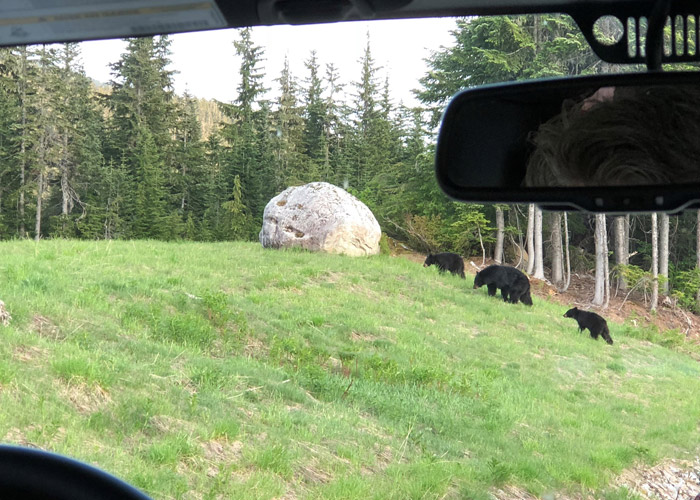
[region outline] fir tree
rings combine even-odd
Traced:
[[[308,77],[305,81],[306,85],[304,89],[304,144],[305,152],[312,161],[317,164],[325,159],[326,143],[326,137],[325,130],[327,127],[327,120],[326,103],[323,98],[322,93],[323,91],[321,78],[319,74],[319,66],[315,51],[312,51],[309,58],[304,64],[309,73]]]
[[[17,159],[19,147],[17,128],[20,112],[17,90],[18,67],[19,61],[16,53],[12,49],[0,48],[0,238],[12,237],[15,233],[16,204],[11,201],[17,197],[19,185],[19,163]]]
[[[114,164],[124,164],[127,182],[134,183],[125,192],[126,199],[121,208],[121,216],[127,221],[134,237],[157,237],[167,232],[165,217],[173,214],[182,198],[169,194],[167,187],[167,180],[177,175],[177,170],[171,170],[175,163],[173,134],[175,127],[175,106],[172,87],[172,71],[168,70],[170,41],[164,36],[129,39],[127,49],[118,62],[113,64],[112,92],[107,101],[112,114],[108,130],[108,158]],[[182,222],[171,216],[167,224]]]
[[[363,56],[360,60],[361,66],[360,80],[354,83],[356,92],[354,98],[354,122],[352,156],[352,184],[355,189],[361,191],[375,172],[375,162],[377,155],[376,145],[374,141],[374,134],[379,116],[379,111],[377,102],[378,98],[377,67],[371,53],[369,32]]]
[[[54,196],[61,208],[60,215],[54,217],[55,233],[65,237],[77,235],[75,224],[83,219],[87,214],[89,200],[92,206],[102,203],[93,194],[101,183],[100,172],[103,162],[101,150],[102,142],[101,137],[103,124],[100,111],[93,96],[90,81],[85,75],[82,67],[79,63],[80,51],[78,44],[70,43],[63,45],[58,54],[59,71],[57,114],[56,120],[60,144],[60,157],[58,163],[60,189]],[[72,214],[77,205],[78,211]]]
[[[269,115],[269,106],[261,101],[266,91],[262,81],[264,76],[260,67],[263,57],[263,50],[252,42],[252,32],[248,27],[240,31],[242,37],[234,42],[237,56],[241,58],[240,81],[237,97],[232,105],[223,105],[222,109],[233,122],[222,126],[222,135],[230,148],[230,153],[226,161],[225,174],[227,184],[231,193],[235,177],[238,176],[241,184],[242,196],[250,213],[257,218],[262,216],[266,195],[274,185],[274,181],[269,164],[273,155],[271,142],[269,136],[273,132]]]
[[[171,188],[173,195],[175,207],[185,221],[190,215],[200,217],[204,210],[201,187],[199,181],[205,173],[206,166],[205,151],[201,138],[202,127],[197,117],[195,99],[187,93],[177,103],[177,118],[174,131],[173,159],[171,175]]]
[[[275,191],[280,191],[291,185],[304,183],[307,178],[310,170],[307,156],[303,150],[304,121],[301,115],[302,111],[298,101],[298,86],[289,69],[289,60],[285,57],[283,69],[278,80],[280,93],[277,102],[277,109],[274,115],[274,119],[276,132],[275,137],[275,174]]]

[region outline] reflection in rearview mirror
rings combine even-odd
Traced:
[[[523,185],[533,187],[631,186],[700,183],[700,85],[659,85],[648,87],[605,86],[582,98],[565,100],[559,113],[542,124],[528,138],[534,148],[528,159]]]
[[[532,202],[559,207],[567,205],[594,211],[674,210],[700,199],[700,73],[646,73],[549,80],[488,86],[464,91],[456,96],[445,111],[439,137],[436,162],[437,179],[445,192],[454,198],[465,201]]]

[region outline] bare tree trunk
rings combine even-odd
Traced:
[[[182,168],[183,186],[183,190],[180,207],[181,213],[184,214],[185,207],[186,205],[187,191],[186,187],[187,183],[187,164],[185,160]],[[187,151],[188,143],[188,139],[187,132],[186,130],[183,138],[184,142],[183,146],[185,151]]]
[[[480,229],[477,225],[477,230],[480,244],[482,252],[482,262],[481,266],[483,267],[485,264],[486,253],[485,248],[483,243],[483,239],[480,230]]]
[[[517,207],[514,207],[514,209],[509,211],[509,221],[512,226],[514,219],[516,229],[516,233],[518,236],[518,242],[516,243],[514,238],[512,234],[510,235],[511,241],[514,247],[518,246],[517,247],[518,255],[518,260],[514,267],[520,269],[524,258],[524,242],[519,220],[519,211]]]
[[[597,306],[603,306],[606,299],[605,295],[606,289],[605,283],[606,281],[606,267],[605,262],[608,258],[607,251],[607,236],[605,214],[597,214],[595,221],[595,252],[596,256],[595,279],[595,291],[593,300],[593,304]]]
[[[658,304],[658,252],[659,248],[658,239],[658,234],[657,213],[652,213],[651,218],[652,228],[651,226],[652,238],[652,267],[651,271],[652,275],[652,284],[651,303],[650,310],[655,311]]]
[[[629,229],[628,216],[615,216],[614,221],[615,249],[615,263],[618,268],[617,276],[616,277],[617,287],[623,291],[627,289],[627,284],[621,272],[620,266],[625,266],[629,264]]]
[[[65,237],[67,229],[67,222],[69,214],[72,210],[73,206],[73,198],[70,183],[70,178],[68,155],[68,138],[67,133],[64,133],[62,137],[62,155],[60,167],[61,173],[61,178],[60,182],[61,186],[62,202],[62,207],[61,211],[62,217],[61,223],[62,227],[62,236]]]
[[[26,100],[26,74],[27,52],[26,46],[20,47],[21,60],[19,84],[20,86],[21,126],[20,141],[20,172],[19,209],[19,235],[22,239],[26,237],[25,218],[25,199],[26,177],[26,123],[27,119]]]
[[[535,208],[535,204],[528,204],[528,215],[527,238],[527,242],[528,262],[526,271],[528,275],[532,274],[534,269],[535,261],[534,238],[534,230]]]
[[[495,206],[496,216],[496,221],[497,231],[495,248],[494,255],[494,261],[498,264],[502,264],[503,260],[504,238],[504,232],[505,228],[504,215],[503,209],[497,205]]]
[[[608,241],[607,222],[604,214],[602,219],[604,236],[603,243],[603,251],[605,256],[604,261],[604,278],[605,296],[605,300],[603,306],[604,309],[607,309],[610,299],[611,294],[610,291],[610,282],[609,259],[609,250]]]
[[[61,179],[62,201],[62,208],[61,213],[64,218],[68,216],[69,212],[69,207],[71,199],[69,195],[69,190],[68,173],[64,168],[61,173]],[[63,225],[65,230],[65,219]]]
[[[663,295],[667,296],[669,292],[668,272],[669,264],[669,216],[662,212],[659,216],[659,275],[663,276],[662,283],[662,291]]]
[[[543,255],[542,230],[542,222],[543,216],[542,211],[539,207],[535,207],[534,235],[535,239],[535,267],[533,276],[534,278],[544,280],[545,278],[544,274]]]
[[[37,193],[36,212],[35,229],[35,233],[34,240],[38,242],[40,240],[41,230],[42,199],[43,198],[44,182],[44,178],[43,171],[44,170],[40,171],[37,183]]]
[[[564,229],[564,247],[566,267],[566,280],[561,292],[565,292],[569,288],[571,281],[571,269],[569,249],[568,217],[566,212],[563,213]]]
[[[551,215],[551,237],[552,259],[552,282],[560,289],[564,281],[563,272],[563,260],[561,226],[561,221],[562,217],[560,212],[553,212]]]

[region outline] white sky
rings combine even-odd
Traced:
[[[368,30],[370,35],[372,55],[377,65],[383,67],[379,72],[382,84],[387,71],[394,103],[401,101],[408,105],[417,104],[410,91],[419,87],[418,79],[426,73],[427,67],[424,60],[433,51],[453,43],[449,32],[455,25],[454,19],[436,19],[360,22],[299,26],[258,27],[253,29],[253,43],[264,48],[266,84],[277,95],[278,84],[273,80],[279,77],[285,54],[289,57],[291,73],[300,83],[308,76],[304,64],[313,48],[317,51],[317,58],[321,66],[321,75],[325,75],[325,65],[333,61],[343,82],[347,85],[360,78],[359,60],[363,55]],[[172,68],[178,72],[174,77],[176,93],[181,94],[187,89],[194,96],[229,102],[235,100],[240,62],[235,56],[233,41],[239,37],[237,30],[220,30],[216,31],[172,35]],[[111,79],[109,64],[117,61],[126,45],[120,40],[86,42],[82,43],[82,57],[86,74],[96,80],[106,83]]]

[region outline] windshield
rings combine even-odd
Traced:
[[[4,338],[0,368],[0,434],[5,442],[55,451],[99,466],[159,499],[270,498],[643,498],[652,487],[662,498],[690,498],[700,492],[697,457],[700,392],[698,211],[676,216],[543,212],[534,205],[468,204],[451,201],[438,188],[433,171],[436,135],[444,105],[460,89],[496,82],[625,71],[595,58],[572,19],[559,14],[256,28],[93,42],[1,48],[0,55],[0,332]],[[600,24],[601,36],[617,37],[615,23]]]

